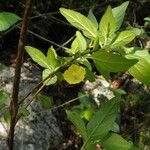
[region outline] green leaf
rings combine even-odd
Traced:
[[[94,141],[102,139],[103,137],[107,135],[107,134],[111,129],[113,125],[115,120],[118,113],[119,103],[121,102],[116,98],[114,98],[110,100],[103,104],[98,112],[96,112],[90,120],[88,124],[87,125],[88,138],[91,140],[95,140]]]
[[[129,69],[130,74],[143,83],[148,86],[150,86],[150,76],[149,78],[150,72],[150,55],[144,55],[146,56],[139,55],[135,54],[137,55],[127,55],[128,58],[133,58],[131,59],[135,58],[139,59],[138,63],[133,66]]]
[[[1,90],[0,93],[0,109],[4,104],[5,106],[5,104],[9,99],[9,95],[5,92]]]
[[[70,121],[74,124],[77,129],[78,132],[86,142],[87,139],[87,134],[84,121],[83,121],[77,113],[69,111],[67,111],[67,116]]]
[[[78,52],[82,53],[83,51],[87,49],[87,44],[85,39],[82,34],[78,31],[76,33],[76,37],[74,41],[72,42],[71,49],[65,51],[68,53],[70,53],[74,55],[75,54]]]
[[[52,46],[48,49],[47,56],[47,62],[49,66],[52,66],[50,67],[54,69],[59,66],[60,63],[59,62],[57,56],[57,54],[54,48]]]
[[[76,60],[78,63],[83,65],[90,70],[92,70],[92,68],[91,64],[86,58],[82,57],[81,57]]]
[[[113,44],[112,42],[112,47],[115,46],[123,46],[131,42],[136,36],[133,32],[129,31],[122,31],[118,36],[114,42]]]
[[[48,86],[48,85],[55,84],[57,80],[57,76],[55,76],[51,78],[46,80],[44,83]],[[54,71],[51,69],[44,69],[42,73],[42,77],[43,81],[47,76],[50,76],[48,75]]]
[[[143,29],[137,28],[130,26],[125,29],[127,30],[134,33],[136,36],[142,36],[144,33]]]
[[[90,9],[88,14],[88,18],[93,22],[96,28],[97,30],[98,28],[98,23],[96,18],[93,13],[91,9]]]
[[[0,64],[0,72],[4,70],[5,66],[2,64]]]
[[[92,143],[88,143],[87,146],[86,150],[96,150],[96,144],[94,143],[90,144]]]
[[[65,71],[63,75],[65,80],[70,84],[75,84],[79,83],[84,80],[85,75],[86,71],[85,73],[85,68],[82,67],[78,65],[74,64],[72,65]]]
[[[124,19],[125,13],[126,10],[129,4],[129,1],[127,1],[123,3],[119,6],[112,9],[112,12],[116,22],[116,32],[119,28],[120,29],[121,26]]]
[[[86,78],[91,82],[95,82],[96,77],[94,73],[88,69],[86,67]]]
[[[84,118],[89,121],[92,116],[94,112],[93,108],[89,108],[87,109],[82,113],[81,118]]]
[[[148,50],[138,47],[121,47],[122,50],[127,54],[132,54],[140,56],[144,56],[149,55],[149,54]]]
[[[30,113],[26,108],[22,107],[21,109],[20,107],[18,114],[24,117],[26,117],[30,115]]]
[[[82,34],[78,31],[76,33],[76,37],[78,44],[78,48],[80,52],[82,52],[87,49],[87,44],[85,39]]]
[[[119,133],[120,132],[120,128],[118,124],[115,122],[114,121],[113,127],[112,125],[111,131]]]
[[[9,109],[6,109],[3,113],[3,117],[5,122],[9,125],[10,125],[11,118]]]
[[[47,57],[39,50],[33,47],[29,46],[25,46],[26,51],[30,56],[33,60],[41,66],[45,68],[47,68],[51,69],[51,68],[47,60]]]
[[[75,27],[82,31],[85,36],[91,39],[92,39],[96,38],[97,34],[97,30],[94,23],[92,22],[86,17],[80,13],[69,9],[61,8],[60,9],[60,13],[66,18],[69,23],[70,23]]]
[[[79,100],[81,104],[82,105],[86,108],[87,108],[91,107],[94,102],[93,100],[89,98],[84,94],[80,92],[78,94]]]
[[[20,20],[21,20],[21,18],[15,14],[13,13],[5,12],[1,12],[0,15],[0,32],[3,31],[7,30],[7,29],[13,25]]]
[[[100,33],[100,35],[104,37],[104,43],[102,44],[106,45],[108,38],[112,36],[114,33],[116,29],[116,27],[115,20],[113,16],[111,7],[109,6],[106,11],[104,15],[103,15],[99,25]],[[101,42],[103,42],[102,40]],[[101,41],[101,38],[100,39]]]
[[[132,146],[132,144],[128,142],[119,135],[114,133],[111,133],[110,136],[101,143],[103,147],[107,150],[129,150]]]
[[[91,57],[92,60],[93,58],[96,67],[99,72],[106,78],[108,77],[110,71],[111,72],[123,72],[127,70],[136,63],[137,63],[138,60],[134,59],[128,59],[123,56],[113,54],[105,52],[98,51],[94,53]]]
[[[43,95],[39,93],[37,96],[37,100],[39,100],[43,107],[43,108],[48,109],[50,109],[52,107],[51,98],[51,97],[44,95]]]

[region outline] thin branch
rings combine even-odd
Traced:
[[[29,33],[30,33],[35,36],[47,42],[49,42],[49,43],[54,45],[60,48],[62,48],[66,50],[67,49],[69,49],[56,43],[52,41],[45,38],[44,37],[37,34],[30,30],[26,31]]]
[[[24,51],[24,47],[26,39],[27,32],[27,28],[29,20],[29,17],[31,9],[31,4],[32,0],[26,0],[26,2],[24,14],[22,24],[21,33],[20,31],[20,36],[18,44],[18,49],[16,65],[13,86],[12,98],[10,104],[10,112],[11,116],[10,127],[8,137],[8,144],[9,150],[13,150],[14,138],[14,134],[16,121],[16,117],[18,112],[18,98],[19,88],[20,78],[22,62]]]
[[[54,106],[53,108],[45,110],[42,110],[33,114],[33,116],[36,115],[38,115],[45,112],[55,110],[59,108],[61,108],[65,106],[78,100],[81,98],[85,97],[88,95],[83,95],[78,97],[77,97],[67,101],[68,102],[65,102],[57,106]],[[32,115],[32,114],[31,113],[31,115]]]

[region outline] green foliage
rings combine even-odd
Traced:
[[[103,139],[103,137],[107,135],[108,131],[109,132],[113,125],[115,120],[118,113],[119,105],[119,100],[117,98],[113,98],[115,99],[112,99],[103,104],[99,111],[94,114],[93,117],[92,117],[87,125],[87,131],[89,136],[88,137],[89,139],[94,140],[94,141]]]
[[[26,117],[30,115],[29,111],[25,108],[23,107],[21,107],[18,112],[18,116]]]
[[[48,50],[47,54],[47,58],[46,58],[49,66],[54,69],[60,65],[60,62],[59,62],[57,54],[54,48],[52,47],[51,46]],[[48,69],[49,69],[49,68],[48,67]]]
[[[0,72],[5,68],[4,65],[0,64]]]
[[[39,100],[43,107],[43,108],[48,109],[49,109],[53,106],[52,105],[51,97],[49,97],[45,95],[43,95],[39,93],[37,96],[37,100]]]
[[[85,76],[86,71],[85,73],[85,68],[84,68],[81,66],[74,64],[72,65],[65,71],[63,75],[64,75],[64,79],[70,84],[75,84],[79,83],[84,80]]]
[[[47,54],[47,56],[46,56],[39,50],[30,46],[26,46],[25,48],[27,53],[29,54],[32,59],[42,67],[46,68],[43,70],[42,77],[43,80],[51,73],[60,65],[60,61],[59,61],[56,53],[53,47],[49,48]],[[46,79],[45,84],[48,85],[56,83],[57,79],[57,76],[53,76],[55,77],[50,77],[52,78],[47,80]]]
[[[6,12],[0,12],[0,32],[3,31],[7,30],[7,29],[13,25],[20,20],[21,20],[21,18],[15,14],[14,13]]]
[[[85,39],[82,34],[78,31],[76,33],[76,37],[72,43],[71,45],[71,49],[66,50],[66,52],[71,54],[72,55],[76,54],[77,52],[81,53],[85,51],[87,48],[87,43]]]
[[[1,90],[0,93],[0,108],[4,106],[9,99],[9,95],[5,92]]]
[[[130,150],[130,149],[132,146],[132,144],[128,142],[119,135],[115,133],[110,133],[110,135],[108,135],[108,136],[102,143],[101,141],[102,146],[104,146],[106,150]]]
[[[80,104],[76,106],[74,106],[71,108],[71,112],[73,112],[77,113],[80,117],[81,118],[82,118],[89,121],[92,116],[94,112],[94,107],[93,107],[95,104],[93,100],[89,98],[85,95],[83,93],[79,92],[78,95],[78,99],[79,97]]]
[[[111,72],[122,72],[127,70],[136,63],[137,63],[137,62],[136,58],[134,61],[133,59],[131,60],[128,59],[123,56],[117,55],[103,51],[98,51],[94,53],[93,53],[91,57],[92,60],[93,58],[96,67],[99,72],[107,79],[108,79],[110,71]]]
[[[96,18],[93,13],[91,9],[90,9],[88,14],[88,18],[93,22],[96,28],[97,30],[98,28],[98,23]]]
[[[146,85],[150,86],[150,80],[149,76],[150,72],[150,55],[145,55],[143,56],[139,55],[141,56],[135,55],[128,55],[129,58],[137,58],[139,59],[138,63],[133,66],[129,69],[130,74],[132,75],[140,81]]]
[[[113,16],[111,7],[109,6],[106,11],[104,15],[102,17],[99,25],[100,35],[101,36],[103,37],[101,41],[101,37],[100,40],[100,44],[105,46],[107,43],[108,41],[108,37],[109,39],[114,33],[116,29],[116,25],[114,16]]]
[[[133,32],[129,31],[122,31],[118,36],[114,42],[113,41],[112,46],[123,46],[131,42],[135,37],[136,36]]]
[[[150,24],[150,17],[146,17],[145,19],[144,17],[145,25],[145,26],[149,26]]]
[[[140,81],[147,85],[150,85],[149,75],[150,73],[150,56],[148,51],[138,48],[128,48],[127,45],[131,43],[138,34],[139,36],[139,31],[135,30],[128,29],[120,32],[119,30],[123,22],[126,10],[129,3],[128,1],[121,5],[112,9],[110,5],[104,14],[101,19],[99,23],[91,10],[89,12],[88,17],[87,17],[76,11],[64,8],[60,8],[60,12],[72,26],[76,27],[79,31],[76,32],[76,36],[72,43],[70,48],[65,51],[67,57],[62,57],[58,56],[54,48],[52,47],[49,49],[46,56],[39,50],[26,45],[26,50],[33,60],[37,63],[44,68],[43,75],[43,80],[50,75],[53,74],[48,80],[50,81],[44,83],[48,85],[56,83],[57,79],[62,80],[62,79],[66,80],[70,84],[77,84],[87,79],[91,81],[95,81],[95,76],[92,70],[93,66],[107,79],[109,79],[109,75],[112,71],[114,73],[128,71],[136,78]],[[97,112],[94,111],[93,106],[92,108],[93,103],[90,103],[89,99],[84,97],[80,98],[80,105],[72,108],[71,111],[67,111],[67,115],[69,120],[75,125],[79,133],[82,137],[84,141],[84,146],[80,149],[95,150],[96,144],[100,144],[107,150],[117,150],[121,149],[125,150],[129,150],[133,149],[133,146],[120,136],[113,132],[118,132],[118,126],[116,122],[115,122],[118,112],[120,100],[121,95],[126,94],[122,91],[116,91],[116,97],[110,100],[103,104]],[[48,99],[40,95],[40,99],[42,102],[44,107],[48,108],[52,107],[48,103]]]
[[[116,117],[117,117],[119,106],[120,100],[116,99],[118,98],[113,98],[105,103],[100,107],[99,111],[95,112],[91,117],[86,126],[85,123],[83,119],[80,118],[82,118],[75,109],[70,110],[72,111],[67,111],[67,115],[69,120],[74,124],[77,129],[77,130],[82,137],[83,137],[84,143],[83,147],[80,149],[95,150],[96,146],[96,144],[100,144],[107,150],[120,150],[120,148],[124,150],[128,150],[133,146],[132,144],[128,142],[119,135],[115,133],[111,132],[110,132],[113,126],[114,127]],[[81,102],[86,104],[84,105],[88,105],[90,104],[85,101],[86,96],[82,98],[83,101]]]
[[[129,1],[127,1],[125,2],[119,6],[112,9],[112,12],[115,19],[116,25],[116,31],[119,30],[122,24],[125,14],[127,8],[129,4]]]
[[[5,122],[9,125],[10,125],[11,118],[9,109],[6,109],[3,113],[3,117]]]
[[[46,68],[51,69],[51,64],[49,64],[48,60],[44,54],[39,50],[30,46],[26,46],[25,48],[27,53],[29,54],[32,59],[42,67]]]
[[[77,113],[69,111],[67,111],[67,116],[70,121],[75,125],[79,133],[83,138],[86,142],[87,139],[87,134],[85,124],[84,122]]]
[[[54,76],[49,79],[48,78],[45,82],[44,81],[45,85],[49,86],[47,85],[55,84],[57,81],[57,76],[56,75]],[[44,69],[42,73],[42,77],[43,81],[46,77],[50,76],[48,75],[54,71],[55,70],[51,69]]]
[[[68,9],[62,8],[60,8],[60,13],[75,27],[82,31],[85,36],[91,39],[92,39],[96,38],[97,34],[97,30],[94,23],[92,22],[86,17],[78,12]]]

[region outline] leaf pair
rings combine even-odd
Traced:
[[[59,59],[58,61],[57,55],[54,48],[52,47],[48,49],[47,56],[46,56],[39,50],[30,46],[27,46],[25,47],[26,51],[34,61],[40,65],[40,66],[46,68],[43,71],[42,76],[43,80],[58,67],[60,64]],[[54,84],[57,80],[57,76],[55,74],[55,76],[50,79],[49,79],[46,81],[45,82],[46,85]]]

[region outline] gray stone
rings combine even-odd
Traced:
[[[87,81],[86,82],[83,87],[83,89],[89,97],[90,97],[98,104],[96,105],[100,105],[100,102],[102,102],[106,100],[109,100],[114,97],[114,95],[112,91],[110,89],[110,83],[108,83],[105,79],[101,79],[97,78],[95,82],[91,82]]]
[[[38,101],[34,100],[31,104],[31,106],[27,109],[30,111],[30,115],[28,117],[20,119],[16,126],[15,135],[15,140],[14,144],[15,150],[40,150],[57,149],[62,139],[63,138],[62,133],[57,123],[57,121],[55,117],[50,110],[48,111],[43,111],[42,107]],[[41,70],[36,67],[27,63],[24,63],[24,64],[21,71],[21,78],[19,96],[25,96],[41,79]],[[6,91],[10,94],[12,91],[12,85],[14,73],[14,68],[10,67],[5,67],[0,73],[0,90],[4,90]],[[7,124],[6,124],[3,119],[1,114],[0,117],[0,150],[7,150],[6,141],[7,134],[8,132],[8,128]],[[40,113],[37,112],[42,112]]]

